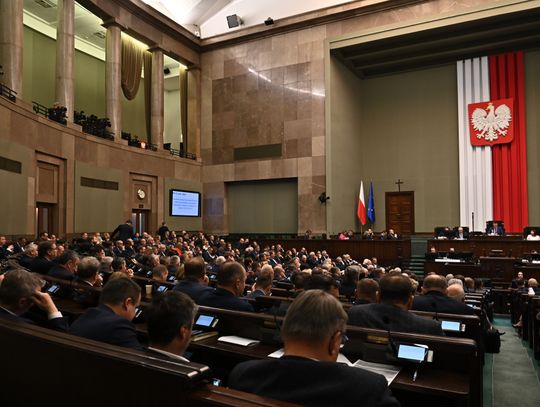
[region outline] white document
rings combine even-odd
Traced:
[[[402,367],[393,365],[376,363],[367,362],[360,359],[355,362],[352,366],[365,369],[371,372],[383,375],[386,379],[389,386],[395,378],[399,373]]]
[[[268,357],[273,358],[280,358],[282,357],[284,353],[284,349],[282,347],[274,352],[268,355]]]
[[[219,338],[218,337],[218,341],[241,346],[245,346],[245,347],[258,344],[260,341],[247,338],[245,338],[237,336],[223,336]]]
[[[340,353],[338,356],[337,361],[338,363],[342,363],[346,364],[350,366],[353,366],[352,362],[349,361],[344,355]],[[282,348],[268,355],[268,357],[273,358],[281,358],[284,354],[284,349]]]

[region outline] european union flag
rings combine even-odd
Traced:
[[[372,224],[375,222],[374,200],[372,183],[370,181],[370,189],[368,201],[367,212],[367,216],[369,220]]]

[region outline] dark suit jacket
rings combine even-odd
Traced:
[[[412,307],[413,310],[432,312],[467,315],[474,315],[474,309],[443,294],[437,291],[430,291],[423,295],[415,296]]]
[[[73,280],[75,277],[75,275],[65,268],[60,265],[55,265],[49,270],[48,275],[52,277],[59,278],[66,280]]]
[[[126,223],[119,225],[111,234],[111,239],[115,241],[117,240],[121,240],[124,242],[128,239],[133,238],[134,236],[134,231],[132,226]]]
[[[199,303],[199,298],[205,293],[214,291],[214,288],[199,283],[199,282],[187,279],[186,280],[182,280],[177,283],[174,287],[173,291],[178,291],[186,294],[193,299],[196,303]]]
[[[493,226],[486,229],[486,234],[490,235],[495,234],[500,236],[504,236],[505,234],[505,232],[502,226],[499,225],[495,230]]]
[[[35,272],[41,274],[48,274],[49,270],[54,266],[56,265],[54,262],[47,259],[43,257],[35,257],[30,263],[28,267],[30,271]]]
[[[209,291],[200,296],[199,301],[199,305],[225,309],[249,312],[254,312],[253,307],[246,301],[236,297],[233,293],[225,289],[217,287],[214,291]]]
[[[35,320],[28,318],[24,316],[17,316],[9,313],[4,309],[0,307],[0,318],[4,318],[13,321],[17,321],[41,326],[47,328],[53,329],[58,331],[65,332],[68,330],[68,320],[64,317],[51,319],[41,318]]]
[[[97,307],[88,309],[72,324],[69,333],[79,336],[119,346],[141,350],[143,349],[137,338],[135,326],[132,322],[114,313],[112,309],[105,305],[100,305]]]
[[[284,356],[280,359],[254,361],[249,361],[238,364],[231,373],[229,380],[229,387],[263,396],[308,406],[350,406],[391,407],[400,405],[392,395],[383,376],[360,369],[333,362],[322,362],[295,356]]]
[[[267,295],[262,290],[258,289],[255,289],[257,290],[251,292],[247,297],[250,298],[255,298]]]
[[[379,304],[356,305],[350,308],[348,312],[349,319],[348,324],[371,328],[402,332],[436,335],[444,335],[440,322],[419,317],[410,312],[388,304],[379,303]]]

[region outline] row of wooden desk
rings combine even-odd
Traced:
[[[487,236],[479,238],[473,238],[465,240],[458,240],[432,239],[427,241],[426,253],[433,246],[437,252],[449,252],[451,248],[456,252],[472,252],[475,257],[489,257],[491,250],[501,250],[505,257],[521,257],[524,255],[535,251],[540,252],[540,241],[531,241],[523,240],[521,236],[515,237],[506,237]]]
[[[375,362],[388,362],[389,342],[421,343],[428,346],[434,353],[433,362],[420,367],[416,381],[412,379],[414,367],[405,365],[390,387],[403,405],[435,403],[442,406],[480,406],[482,402],[482,349],[479,338],[482,333],[480,319],[475,316],[455,316],[439,314],[439,319],[457,319],[468,326],[461,337],[443,337],[392,332],[349,326],[347,330],[349,341],[342,350],[343,354],[353,362],[359,359]],[[228,335],[236,335],[258,340],[259,344],[247,348],[218,342],[216,336],[191,343],[189,350],[192,354],[190,359],[200,365],[212,366],[212,377],[221,377],[225,383],[229,372],[239,362],[251,359],[262,359],[283,346],[280,336],[280,326],[283,321],[282,317],[266,314],[245,313],[204,307],[200,307],[199,312],[216,316],[219,320],[218,326],[219,336]],[[62,311],[69,313],[72,318],[76,318],[84,310],[66,300],[55,300]],[[143,341],[146,334],[144,322],[136,325]],[[425,318],[433,318],[433,314],[421,313]]]
[[[397,265],[404,259],[408,259],[411,255],[411,244],[410,239],[388,240],[358,240],[294,239],[288,240],[266,239],[261,239],[256,241],[262,249],[267,246],[269,247],[279,244],[287,251],[295,247],[298,251],[304,248],[309,252],[313,251],[326,250],[330,257],[335,258],[344,254],[348,254],[354,259],[361,261],[365,258],[376,257],[381,264],[390,265]]]
[[[496,283],[503,282],[510,282],[515,279],[519,271],[523,272],[525,279],[532,278],[540,279],[540,264],[523,263],[520,258],[508,257],[479,257],[478,263],[466,262],[456,262],[449,260],[441,259],[437,261],[426,261],[424,265],[425,274],[432,272],[442,275],[452,274],[456,275],[459,274],[466,277],[490,279]]]
[[[534,357],[540,362],[540,296],[529,296],[528,293],[512,290],[511,299],[511,317],[512,323],[516,323],[521,319],[522,326],[519,330],[523,340],[527,341],[534,353]]]

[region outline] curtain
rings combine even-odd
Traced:
[[[145,121],[146,125],[147,139],[148,143],[152,143],[151,126],[151,106],[152,74],[152,53],[148,51],[144,51],[144,76],[145,108]]]
[[[130,38],[122,35],[121,48],[122,59],[121,68],[121,85],[124,96],[129,100],[133,100],[137,94],[140,83],[143,60],[143,54],[144,50],[134,41]]]
[[[493,174],[493,205],[494,219],[499,219],[505,221],[505,230],[513,232],[521,232],[528,223],[528,195],[527,162],[525,108],[525,97],[523,51],[519,51],[489,57],[491,99],[514,98],[514,138],[511,143],[492,146]]]
[[[489,62],[487,57],[463,60],[457,62],[458,105],[459,168],[460,196],[460,226],[466,226],[472,229],[472,216],[474,212],[474,230],[483,230],[487,221],[493,219],[492,153],[490,147],[475,147],[471,145],[469,131],[467,105],[471,103],[476,103],[490,99],[489,78]]]

